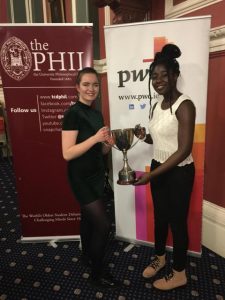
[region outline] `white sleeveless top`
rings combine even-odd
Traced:
[[[159,100],[154,110],[152,119],[150,119],[149,126],[149,131],[153,141],[153,159],[161,163],[165,162],[178,148],[178,121],[176,116],[176,112],[180,104],[185,100],[190,100],[188,96],[182,94],[172,106],[172,114],[170,108],[163,110],[161,107],[163,99]],[[183,166],[189,164],[193,162],[193,158],[191,154],[183,160],[178,166]]]

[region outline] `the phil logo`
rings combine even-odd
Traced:
[[[6,41],[2,46],[0,54],[2,67],[9,76],[18,81],[19,81],[26,77],[29,73],[31,69],[32,63],[32,56],[30,51],[25,43],[19,39],[15,37],[12,37]]]

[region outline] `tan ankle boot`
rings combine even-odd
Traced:
[[[145,269],[142,274],[144,278],[150,278],[156,275],[165,265],[165,255],[161,256],[155,256],[155,257],[151,263]]]
[[[177,288],[184,287],[187,283],[187,279],[186,275],[185,270],[184,270],[180,272],[173,270],[172,271],[169,275],[157,280],[153,283],[153,286],[157,289],[166,291],[167,290],[171,290]]]

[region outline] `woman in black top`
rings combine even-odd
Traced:
[[[80,232],[82,247],[82,260],[91,264],[92,272],[91,280],[93,284],[103,287],[113,287],[115,283],[110,276],[103,274],[103,261],[105,250],[110,228],[110,225],[104,207],[102,198],[104,189],[104,169],[103,154],[108,153],[113,142],[109,135],[109,131],[104,125],[102,114],[90,106],[99,94],[99,83],[97,73],[93,68],[85,68],[78,72],[76,87],[79,94],[79,100],[65,112],[62,129],[62,150],[64,159],[68,162],[68,177],[71,188],[75,196],[81,207],[81,215]]]

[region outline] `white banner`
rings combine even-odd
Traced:
[[[209,44],[210,16],[187,18],[110,26],[105,27],[106,54],[107,62],[111,129],[121,129],[133,127],[137,124],[148,128],[149,102],[148,77],[148,70],[155,53],[160,50],[167,43],[174,43],[181,49],[182,55],[178,60],[181,72],[178,83],[178,88],[185,94],[189,95],[195,104],[197,113],[194,152],[197,174],[192,198],[190,215],[192,219],[189,230],[195,232],[194,238],[190,233],[190,251],[200,252],[201,246],[201,229],[204,147],[207,90]],[[117,184],[118,172],[123,166],[123,159],[122,152],[113,149],[113,174],[115,202],[116,228],[116,235],[127,240],[154,243],[153,224],[153,210],[149,186],[122,186]],[[133,148],[128,151],[128,162],[132,169],[142,172],[149,168],[151,161],[152,146],[139,142]],[[157,96],[152,88],[153,102],[157,100]],[[171,246],[171,238],[169,238],[167,246]]]

